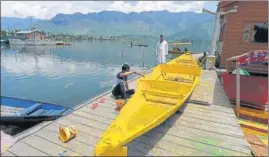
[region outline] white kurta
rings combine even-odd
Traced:
[[[165,63],[166,61],[166,55],[168,55],[168,44],[164,39],[162,43],[160,43],[160,41],[157,42],[156,47],[156,53],[155,51],[157,58],[157,64]]]

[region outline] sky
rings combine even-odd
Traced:
[[[80,12],[85,14],[91,12],[99,12],[104,10],[115,11],[121,11],[126,13],[130,12],[153,11],[163,10],[167,10],[171,12],[177,12],[188,11],[201,12],[203,6],[212,11],[216,11],[218,1],[1,1],[1,16],[26,18],[25,17],[33,16],[40,19],[49,19],[53,17],[58,13],[71,14],[76,12]]]

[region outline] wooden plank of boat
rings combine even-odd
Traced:
[[[190,54],[184,54],[181,56],[171,61],[166,66],[165,64],[159,65],[153,70],[152,74],[139,79],[136,92],[122,109],[119,115],[112,123],[108,129],[106,130],[101,139],[95,148],[95,156],[127,156],[127,147],[123,146],[131,141],[159,125],[176,112],[181,107],[192,92],[199,80],[201,71],[194,57]],[[168,75],[173,78],[178,76],[182,80],[189,80],[187,83],[183,81],[167,80]]]
[[[7,112],[6,111],[4,112],[1,111],[1,117],[8,116],[13,116],[17,113],[15,112],[9,112],[11,111]]]
[[[14,114],[17,112],[19,112],[25,109],[23,108],[22,108],[7,106],[1,105],[1,113]]]
[[[6,116],[12,116],[16,115],[17,112],[20,112],[24,110],[23,108],[19,108],[15,107],[5,106],[1,105],[1,117]]]

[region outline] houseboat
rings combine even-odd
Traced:
[[[57,42],[46,39],[46,35],[41,32],[37,30],[31,30],[29,31],[22,31],[16,32],[16,36],[10,38],[9,41],[10,45],[55,45],[56,43]]]
[[[220,33],[218,45],[218,51],[220,54],[220,68],[227,68],[230,72],[235,70],[235,63],[229,62],[226,66],[226,60],[231,57],[239,55],[255,50],[264,49],[268,50],[268,1],[251,1],[247,2],[243,1],[221,1],[218,7],[218,11],[225,12],[229,10],[235,6],[238,6],[238,10],[237,13],[227,14],[221,16]],[[253,65],[249,65],[246,69],[249,73],[262,74],[268,74],[268,67],[264,65],[260,64],[255,64]]]
[[[227,72],[221,75],[221,80],[227,95],[232,102],[238,101],[237,107],[234,106],[238,119],[238,121],[245,135],[245,136],[251,147],[255,156],[268,156],[268,96],[268,62],[257,64],[256,62],[261,58],[265,59],[268,54],[268,28],[268,1],[227,1],[221,0],[218,6],[218,12],[226,12],[232,8],[237,7],[237,13],[225,14],[220,17],[221,23],[220,33],[218,45],[218,51],[220,54],[220,68],[226,67]],[[248,72],[247,75],[234,74],[236,67],[238,71],[242,68]],[[242,66],[241,59],[248,65],[246,66]]]

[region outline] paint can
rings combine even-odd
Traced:
[[[74,126],[71,126],[67,127],[59,127],[59,137],[62,142],[66,142],[70,140],[76,136],[78,131],[76,127]]]

